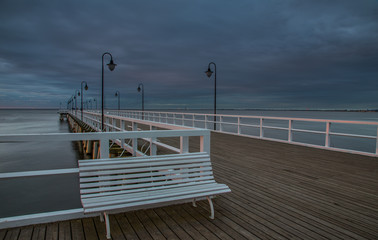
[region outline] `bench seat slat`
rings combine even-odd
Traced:
[[[170,161],[183,160],[189,160],[201,158],[208,158],[210,157],[206,154],[187,154],[183,156],[181,156],[174,154],[173,156],[169,155],[160,155],[165,157],[159,157],[159,155],[156,156],[134,157],[131,159],[126,160],[125,158],[113,158],[106,160],[102,159],[96,160],[91,161],[93,162],[88,162],[84,163],[83,161],[88,161],[86,160],[79,160],[79,165],[81,168],[92,167],[98,167],[106,165],[118,164],[127,163],[133,163],[154,162]]]
[[[146,206],[155,204],[159,203],[168,203],[181,200],[189,199],[198,198],[216,195],[230,192],[230,188],[226,189],[215,191],[202,192],[200,193],[184,195],[172,197],[164,199],[165,198],[140,201],[131,203],[114,205],[95,208],[84,208],[84,213],[90,213],[103,212],[115,210],[124,209],[127,211],[127,208],[131,208],[135,207]]]
[[[116,180],[124,180],[126,179],[133,180],[137,179],[150,178],[153,182],[155,178],[162,177],[167,177],[177,175],[190,174],[199,173],[197,172],[205,173],[207,173],[203,175],[207,175],[210,173],[212,174],[211,168],[207,168],[202,171],[195,169],[186,169],[170,171],[160,171],[146,172],[135,174],[121,174],[104,176],[85,178],[80,179],[80,183],[84,184],[87,183],[102,181],[111,181],[115,182],[111,185],[116,185]]]
[[[99,204],[110,205],[114,202],[123,201],[121,202],[134,201],[133,199],[141,200],[141,198],[147,198],[152,196],[156,196],[156,197],[164,195],[177,194],[185,193],[195,191],[204,191],[222,188],[226,185],[219,184],[215,182],[211,183],[206,183],[195,185],[184,185],[186,184],[173,185],[166,188],[165,187],[159,188],[160,187],[152,188],[144,188],[137,192],[130,192],[123,194],[114,195],[108,196],[103,196],[92,198],[82,199],[82,202],[85,207],[93,207],[93,205]]]
[[[185,187],[178,189],[172,189],[156,191],[149,191],[141,193],[128,194],[124,196],[102,197],[96,199],[86,200],[82,200],[83,207],[86,209],[106,207],[111,209],[118,205],[122,205],[126,206],[133,203],[139,204],[144,201],[155,200],[170,201],[178,197],[181,199],[192,198],[193,198],[193,195],[199,196],[209,196],[209,194],[213,195],[217,192],[226,192],[230,191],[226,185],[222,184],[211,184],[211,186]]]
[[[204,176],[206,177],[202,177],[198,178],[198,182],[190,182],[188,183],[187,180],[183,179],[179,179],[165,182],[164,183],[160,182],[144,183],[129,185],[122,185],[107,187],[97,188],[92,188],[82,189],[80,190],[81,196],[81,198],[86,198],[91,197],[91,195],[99,194],[97,195],[100,195],[98,196],[110,194],[109,195],[115,194],[122,193],[122,191],[131,190],[141,188],[153,187],[164,186],[169,186],[177,184],[196,184],[215,182],[215,181],[212,176]]]
[[[129,174],[143,172],[143,168],[138,168],[136,169],[129,169],[109,170],[104,171],[100,170],[98,171],[84,172],[80,173],[80,177],[81,179],[85,179],[94,176],[110,175],[121,174]],[[168,167],[167,166],[163,166],[159,167],[160,166],[156,166],[149,168],[145,168],[145,171],[159,171],[175,169],[175,168],[184,169],[190,168],[192,169],[200,167],[207,168],[211,167],[211,163],[206,162],[206,163],[189,164],[177,165],[178,166],[173,165]]]
[[[202,173],[194,173],[177,175],[173,175],[161,177],[147,178],[132,179],[126,180],[108,181],[104,181],[89,183],[80,184],[80,188],[103,187],[108,186],[112,186],[122,184],[135,184],[144,182],[163,181],[173,179],[184,179],[188,182],[198,181],[196,177],[205,176],[212,176],[212,172],[204,172]]]
[[[204,157],[205,156],[209,157],[207,153],[199,152],[195,153],[175,154],[165,155],[145,156],[135,157],[131,157],[133,158],[128,160],[137,161],[141,159],[143,160],[150,159],[173,159],[171,158],[178,159],[183,159],[194,158],[198,156]],[[110,162],[114,162],[115,163],[125,161],[125,158],[109,158],[107,159],[97,159],[83,160],[79,160],[80,166],[80,167],[91,166],[106,164]]]
[[[100,170],[109,170],[127,168],[141,168],[145,167],[162,166],[167,166],[183,164],[192,163],[210,162],[210,158],[200,158],[198,159],[191,159],[190,161],[186,160],[165,161],[159,162],[153,162],[147,161],[140,163],[126,163],[128,162],[117,164],[107,165],[101,166]],[[100,167],[80,167],[80,172],[93,171],[98,171]]]
[[[157,170],[149,171],[144,171],[139,173],[129,174],[125,174],[105,175],[97,176],[82,178],[80,179],[80,183],[88,183],[92,182],[116,180],[129,179],[144,178],[146,177],[153,178],[161,176],[169,176],[186,174],[200,172],[211,172],[212,174],[211,167],[204,167],[202,168],[195,168],[173,169],[168,169],[156,171]]]

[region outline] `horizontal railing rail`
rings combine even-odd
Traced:
[[[178,126],[182,126],[209,129],[213,131],[255,138],[284,142],[288,143],[332,150],[352,153],[373,156],[378,156],[378,122],[368,121],[335,120],[325,119],[298,118],[282,117],[259,116],[237,115],[192,113],[174,112],[134,111],[121,110],[123,111],[108,111],[107,114],[120,116],[147,121],[151,121]],[[216,129],[213,128],[215,122]],[[216,120],[214,122],[214,115]]]

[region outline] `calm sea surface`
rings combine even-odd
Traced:
[[[5,179],[0,180],[0,218],[5,217],[77,208],[81,208],[79,192],[78,177],[74,174],[63,175],[36,177]],[[70,142],[38,142],[6,143],[2,142],[0,145],[0,172],[13,172],[52,169],[76,168],[79,157],[76,153],[74,144]],[[67,122],[59,120],[59,115],[56,110],[0,110],[0,134],[20,134],[43,133],[67,133],[69,130]]]
[[[68,174],[64,175],[0,180],[0,218],[35,213],[77,208],[81,208],[79,193],[78,174]],[[1,142],[0,147],[0,173],[49,169],[76,168],[79,157],[72,142],[34,142],[12,143]],[[60,120],[56,110],[0,110],[0,134],[58,133],[69,133],[68,123]],[[378,112],[337,112],[305,111],[261,111],[239,110],[218,110],[218,114],[265,116],[343,120],[372,121],[378,121]],[[375,140],[341,140],[336,138],[331,141],[335,144],[349,145],[358,149],[369,151],[375,151]],[[339,126],[336,130],[369,135],[376,135],[377,128],[358,129],[347,126]],[[303,136],[297,135],[296,139],[322,144],[323,138],[318,140],[314,137]],[[212,113],[212,110],[192,110],[184,112]],[[283,123],[270,123],[276,127]],[[315,126],[314,131],[325,126]],[[284,140],[287,135],[282,132],[282,137]],[[253,131],[244,128],[244,132]]]

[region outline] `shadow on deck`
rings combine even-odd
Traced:
[[[198,202],[198,207],[194,208],[191,204],[184,204],[112,215],[110,219],[112,235],[112,239],[274,239],[378,239],[378,159],[375,158],[317,149],[216,133],[212,133],[211,139],[212,159],[216,182],[227,184],[233,192],[219,196],[214,200],[215,220],[210,220],[207,201]],[[88,218],[10,229],[0,230],[0,240],[9,239],[105,239],[105,225],[96,218]]]

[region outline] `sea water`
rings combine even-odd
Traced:
[[[0,218],[22,215],[70,209],[81,208],[79,192],[79,184],[77,174],[65,174],[61,175],[4,179],[0,179]],[[0,173],[71,168],[77,168],[77,159],[79,159],[74,143],[66,141],[52,142],[20,142],[16,143],[4,142],[0,142]],[[50,133],[69,133],[69,127],[66,121],[60,121],[57,110],[0,110],[0,134],[27,134]]]

